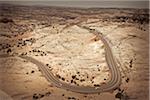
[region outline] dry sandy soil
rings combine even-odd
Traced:
[[[0,54],[21,55],[25,55],[30,56],[42,62],[53,72],[56,77],[60,78],[60,81],[73,85],[86,86],[92,86],[104,84],[108,82],[111,77],[111,73],[106,62],[104,46],[103,42],[87,30],[80,27],[81,26],[85,26],[98,31],[102,33],[109,43],[119,66],[122,78],[121,85],[115,89],[107,92],[96,94],[81,94],[61,89],[54,86],[49,82],[46,79],[36,65],[28,61],[18,57],[0,58],[0,89],[7,93],[15,100],[33,100],[37,99],[42,100],[148,100],[148,89],[149,73],[148,56],[149,26],[148,27],[149,18],[148,9],[102,9],[94,8],[88,9],[52,7],[33,7],[10,5],[1,5],[0,26]]]

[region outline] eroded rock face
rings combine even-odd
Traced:
[[[74,26],[65,30],[61,33],[53,35],[48,36],[47,41],[49,41],[48,43],[46,40],[40,40],[39,41],[41,43],[43,42],[41,41],[45,41],[47,43],[46,44],[42,44],[44,45],[41,49],[45,51],[52,53],[48,55],[50,58],[48,63],[51,68],[53,68],[52,72],[57,76],[59,76],[60,80],[62,80],[65,82],[78,85],[90,86],[94,86],[94,84],[96,84],[100,85],[100,84],[108,82],[110,79],[111,74],[106,62],[105,55],[104,45],[102,41],[97,38],[94,34],[87,32],[87,30],[84,30],[76,26]],[[72,78],[72,76],[77,76],[74,78]],[[43,33],[46,34],[52,34],[50,33]],[[37,41],[37,44],[38,46],[38,42]],[[47,29],[42,29],[45,30]]]
[[[35,30],[32,34],[33,34],[32,38],[37,38],[35,43],[34,43],[29,47],[32,48],[39,48],[39,50],[35,50],[29,51],[29,56],[31,56],[46,64],[50,71],[52,71],[54,75],[58,77],[61,81],[66,82],[73,85],[92,86],[99,85],[107,83],[110,79],[111,78],[111,74],[106,61],[105,56],[105,48],[103,42],[97,37],[92,33],[75,25],[74,26],[63,30],[63,31],[58,34],[57,33],[53,34],[53,30],[55,29],[51,30],[48,26],[48,28],[39,29]],[[36,54],[42,52],[48,53],[46,54],[42,54],[40,57]],[[44,37],[42,39],[42,36],[46,36]],[[45,60],[42,59],[44,58]],[[74,78],[72,77],[75,76]]]

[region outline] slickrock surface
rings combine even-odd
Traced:
[[[39,56],[34,57],[47,65],[53,73],[63,81],[69,83],[77,85],[90,86],[94,86],[94,84],[103,84],[107,82],[110,78],[111,73],[110,72],[105,59],[105,54],[104,45],[102,41],[97,39],[97,38],[94,34],[90,33],[86,30],[82,30],[84,29],[74,26],[70,27],[70,28],[63,30],[63,32],[56,34],[49,33],[50,30],[48,26],[48,28],[41,29],[37,29],[33,34],[37,35],[39,38],[41,34],[46,36],[46,37],[38,39],[35,44],[34,44],[30,47],[35,48],[39,48],[38,50],[46,51],[47,55],[43,57]],[[44,58],[46,60],[41,60]],[[40,47],[38,46],[43,45]]]
[[[61,89],[54,86],[49,82],[46,79],[36,65],[26,60],[16,57],[12,57],[6,58],[0,57],[0,89],[7,93],[15,100],[34,100],[38,99],[43,100],[121,100],[126,100],[130,99],[141,100],[148,100],[148,80],[149,76],[148,55],[148,42],[149,38],[148,33],[148,10],[144,9],[84,9],[72,8],[46,7],[31,7],[23,6],[5,5],[1,5],[0,26],[0,54],[21,55],[26,55],[32,57],[45,64],[54,75],[60,79],[60,81],[73,85],[86,86],[93,86],[91,87],[99,86],[108,82],[111,78],[111,73],[105,59],[105,46],[101,40],[87,30],[80,27],[81,26],[85,26],[98,31],[102,33],[110,45],[118,65],[121,72],[122,80],[121,85],[117,88],[108,92],[97,94],[81,94]]]

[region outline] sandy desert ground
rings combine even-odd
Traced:
[[[28,6],[8,5],[1,5],[0,26],[0,55],[6,54],[13,55],[13,57],[4,57],[0,56],[0,89],[8,94],[15,100],[90,100],[148,100],[149,86],[148,84],[149,80],[148,50],[149,46],[149,18],[148,9],[117,9],[91,8],[87,9],[77,8],[50,7],[34,6]],[[111,79],[111,73],[106,62],[104,46],[103,42],[90,32],[82,27],[87,27],[102,33],[110,45],[113,53],[115,57],[121,73],[121,85],[107,92],[92,94],[84,94],[73,92],[56,87],[49,82],[48,82],[36,65],[26,60],[22,59],[17,55],[27,55],[43,63],[61,81],[72,85],[85,86],[90,86],[94,87],[98,85],[105,84]]]

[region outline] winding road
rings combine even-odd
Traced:
[[[120,85],[121,81],[121,75],[115,59],[112,52],[108,42],[107,41],[102,35],[101,33],[96,31],[97,30],[91,30],[90,28],[86,27],[78,26],[81,28],[87,29],[90,32],[94,34],[103,41],[103,42],[105,46],[106,55],[106,59],[108,66],[111,71],[111,79],[108,83],[104,84],[99,87],[80,86],[71,85],[66,83],[62,82],[55,76],[54,75],[43,63],[31,57],[27,56],[19,56],[20,58],[25,59],[37,65],[38,67],[44,75],[47,80],[57,87],[61,88],[75,92],[84,93],[98,93],[108,91],[116,88]],[[0,57],[11,57],[13,56],[7,55],[0,55]]]

